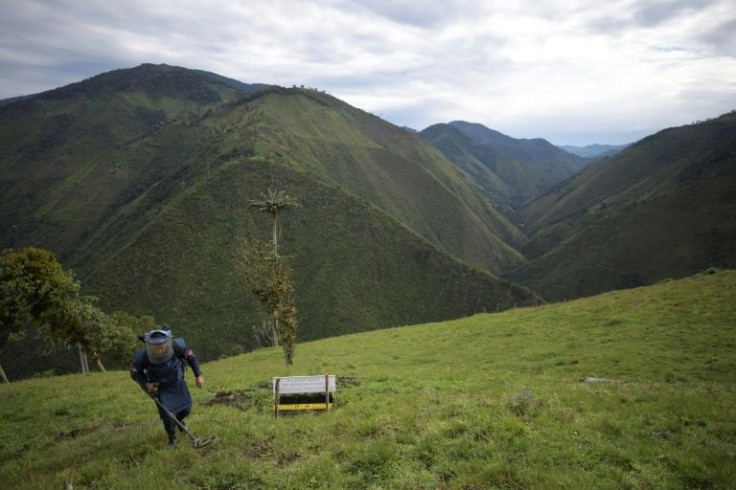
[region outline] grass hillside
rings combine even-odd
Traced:
[[[710,267],[736,268],[736,203],[733,192],[736,180],[736,112],[703,123],[665,130],[589,167],[554,191],[529,204],[523,211],[531,239],[525,250],[529,263],[507,274],[507,278],[527,285],[550,301],[595,294],[603,291],[652,283],[668,277],[679,278]]]
[[[363,333],[300,344],[293,368],[284,369],[279,351],[268,349],[205,364],[206,388],[194,391],[195,407],[188,425],[198,437],[217,435],[220,443],[196,451],[186,443],[174,451],[165,449],[165,437],[154,407],[124,371],[28,380],[0,386],[0,480],[6,489],[87,488],[373,488],[668,488],[731,488],[736,480],[736,349],[736,271],[711,272],[691,278],[564,303],[475,316],[458,320]],[[329,413],[274,419],[270,408],[270,381],[274,375],[337,374],[337,407]],[[583,377],[605,378],[596,382],[582,382]]]

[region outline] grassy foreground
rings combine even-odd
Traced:
[[[724,271],[570,302],[446,322],[362,333],[298,345],[295,366],[285,370],[278,349],[269,349],[205,364],[207,383],[203,390],[192,389],[196,404],[188,425],[197,436],[218,435],[220,443],[197,451],[185,443],[176,450],[165,449],[165,436],[153,407],[124,371],[28,380],[0,387],[0,480],[3,488],[46,489],[72,484],[74,488],[205,488],[209,489],[298,488],[734,488],[736,468],[736,271]],[[329,413],[274,419],[270,411],[270,377],[322,373],[338,375],[337,408]],[[608,381],[582,382],[582,377],[604,378]]]

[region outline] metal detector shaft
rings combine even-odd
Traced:
[[[180,429],[184,432],[196,443],[199,440],[189,432],[187,427],[180,421],[177,418],[173,413],[166,408],[157,396],[151,394],[151,396],[158,406],[163,409],[172,420],[177,424]]]
[[[156,395],[148,394],[164,412],[176,423],[178,427],[192,439],[194,448],[200,448],[211,444],[217,441],[217,437],[210,437],[202,439],[196,438],[181,421],[179,421],[175,415],[169,410],[168,410]]]

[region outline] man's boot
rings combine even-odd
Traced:
[[[167,431],[168,439],[168,447],[170,448],[174,448],[178,446],[177,436],[175,431],[172,427],[171,431]]]

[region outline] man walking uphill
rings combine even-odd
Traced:
[[[180,423],[190,413],[192,406],[192,399],[187,386],[184,375],[185,369],[184,360],[191,367],[194,374],[197,387],[202,388],[204,381],[198,360],[191,349],[187,347],[183,338],[173,338],[170,330],[161,329],[148,332],[139,336],[147,347],[136,352],[131,369],[131,376],[151,397],[157,397],[166,410],[157,404],[159,413],[169,440],[169,447],[177,446],[176,435],[177,424],[166,411],[171,412]]]

